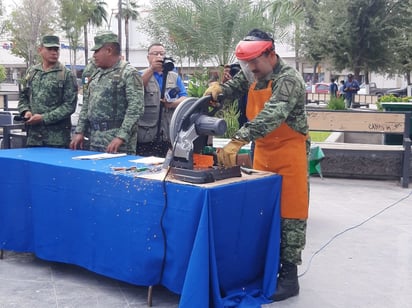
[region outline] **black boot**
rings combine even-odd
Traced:
[[[299,286],[297,272],[297,265],[287,262],[283,262],[278,276],[276,292],[272,297],[272,301],[282,301],[288,298],[295,296],[299,294]]]

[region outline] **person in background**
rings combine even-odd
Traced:
[[[360,87],[358,81],[354,79],[352,74],[351,73],[347,75],[347,80],[344,84],[344,88],[343,90],[345,94],[345,100],[347,109],[348,108],[352,108],[355,102],[354,101],[355,94],[359,91]]]
[[[90,150],[99,152],[136,154],[137,128],[137,122],[143,111],[144,106],[143,99],[143,83],[137,70],[132,66],[124,61],[120,60],[120,48],[117,35],[109,31],[105,31],[97,34],[94,39],[95,44],[91,50],[94,51],[94,62],[97,68],[90,76],[84,90],[83,103],[74,136],[70,144],[71,149],[83,148],[85,133],[90,130]]]
[[[231,69],[231,65],[229,64],[225,64],[223,70],[222,79],[222,83],[224,83],[229,80],[232,79],[233,75],[232,77],[230,73]]]
[[[145,108],[144,113],[139,122],[137,146],[137,155],[144,156],[152,156],[165,157],[168,150],[172,148],[170,137],[170,123],[173,113],[176,108],[183,100],[187,98],[187,93],[182,80],[178,74],[173,70],[174,66],[170,59],[166,59],[167,63],[165,61],[166,52],[164,46],[159,43],[155,43],[149,46],[148,51],[147,59],[149,63],[149,67],[141,72],[144,88],[144,102]],[[164,98],[162,98],[162,92],[164,89]],[[166,80],[163,79],[165,74],[167,74]],[[163,90],[163,83],[166,85]]]
[[[281,301],[299,294],[299,287],[297,271],[297,265],[301,264],[301,254],[306,242],[306,227],[308,215],[308,204],[309,200],[308,185],[307,159],[310,147],[308,140],[308,126],[305,107],[306,94],[304,81],[300,73],[288,65],[276,54],[273,38],[269,34],[255,28],[237,45],[235,53],[242,70],[230,80],[222,84],[214,83],[205,91],[205,95],[211,95],[215,101],[220,93],[227,99],[237,98],[248,93],[246,113],[249,120],[235,134],[229,143],[217,153],[219,164],[228,167],[235,165],[238,151],[244,145],[251,141],[255,141],[253,169],[275,172],[282,176],[281,208],[281,230],[280,267],[277,282],[277,287],[271,299],[275,301]]]
[[[340,81],[339,90],[339,97],[345,98],[344,97],[345,93],[344,92],[344,87],[345,81],[343,80]]]
[[[335,79],[333,78],[331,78],[331,82],[329,86],[329,91],[331,99],[332,98],[336,98],[338,94],[338,86],[335,82]]]
[[[29,68],[21,85],[21,90],[18,108],[20,115],[24,118],[27,129],[27,140],[26,145],[29,147],[44,146],[51,147],[68,148],[71,136],[71,116],[74,112],[76,107],[78,88],[76,78],[72,72],[64,67],[59,61],[60,49],[60,44],[59,37],[52,35],[47,35],[42,37],[40,46],[38,51],[42,59],[40,63]]]
[[[247,94],[245,94],[245,95],[238,99],[237,101],[238,113],[239,113],[238,118],[239,128],[243,126],[243,124],[247,122],[246,113],[247,98]],[[241,69],[240,65],[237,63],[231,63],[233,64],[228,64],[224,65],[224,67],[222,79],[222,83],[224,83],[232,79]]]

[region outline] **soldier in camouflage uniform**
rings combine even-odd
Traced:
[[[301,264],[301,253],[305,246],[306,230],[306,222],[308,215],[307,143],[308,127],[305,108],[305,84],[299,73],[293,68],[287,65],[276,53],[273,39],[266,32],[256,29],[250,32],[236,47],[236,55],[242,68],[241,73],[237,74],[233,79],[223,84],[212,83],[204,95],[211,94],[215,101],[218,94],[223,93],[225,98],[238,98],[248,92],[247,117],[250,121],[243,125],[228,144],[223,149],[217,153],[219,163],[225,166],[232,166],[236,164],[237,153],[241,147],[251,141],[255,141],[253,168],[275,172],[282,175],[281,210],[281,231],[280,268],[275,293],[268,295],[275,301],[280,301],[299,294],[299,286],[297,272],[297,265]]]
[[[91,50],[95,51],[93,56],[97,69],[90,77],[84,91],[83,103],[75,133],[70,145],[71,149],[83,148],[85,133],[90,129],[90,150],[111,153],[126,153],[130,155],[135,155],[137,138],[137,123],[144,109],[143,92],[143,83],[137,70],[129,64],[120,59],[120,48],[117,35],[108,31],[97,34],[94,39],[95,45]]]
[[[59,61],[60,44],[58,36],[48,35],[42,38],[39,53],[42,59],[42,63],[30,67],[27,71],[26,76],[22,82],[18,109],[22,117],[26,118],[25,122],[27,129],[27,147],[43,146],[67,148],[69,145],[71,133],[71,114],[75,111],[77,100],[77,93],[78,89],[76,79],[72,72],[64,67]]]

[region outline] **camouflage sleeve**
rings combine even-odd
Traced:
[[[27,85],[28,80],[29,76],[29,73],[32,68],[29,68],[26,72],[25,76],[22,80],[19,86],[19,91],[20,91],[19,95],[18,110],[21,115],[24,111],[28,111],[30,110],[29,97],[29,93]]]
[[[77,133],[83,133],[83,134],[87,131],[89,127],[89,123],[87,115],[88,113],[89,102],[87,90],[83,90],[83,99],[81,109],[79,115],[78,122],[76,126],[75,131]]]
[[[70,115],[74,113],[76,108],[78,88],[76,78],[71,71],[67,70],[65,74],[65,78],[64,82],[62,102],[55,108],[48,111],[43,114],[43,120],[46,125],[58,122],[66,118],[70,117]]]
[[[136,69],[132,68],[125,71],[125,90],[127,105],[126,113],[119,131],[117,137],[127,141],[131,135],[133,129],[136,129],[136,124],[140,117],[143,113],[144,109],[144,91],[143,82],[141,77]]]
[[[294,129],[306,135],[307,131],[307,122],[305,112],[305,89],[302,85],[301,81],[293,76],[289,75],[284,75],[272,83],[272,95],[269,100],[265,103],[264,107],[255,119],[245,124],[236,134],[237,137],[246,141],[252,141],[265,136],[270,133],[285,122]]]
[[[231,100],[237,99],[241,97],[248,92],[249,86],[250,86],[248,81],[242,71],[234,76],[234,78],[221,85],[223,92],[225,98]]]

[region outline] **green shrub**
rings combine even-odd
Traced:
[[[382,103],[383,102],[402,102],[402,98],[394,96],[395,95],[389,94],[391,95],[387,95],[381,96],[378,100],[378,102]]]
[[[328,103],[327,105],[327,109],[334,110],[345,110],[346,108],[345,103],[343,98],[340,98],[332,97]]]
[[[391,94],[389,95],[385,95],[380,97],[377,102],[376,104],[378,110],[382,111],[385,109],[382,107],[382,103],[391,102],[410,102],[412,101],[412,97],[398,97]]]
[[[227,100],[223,106],[223,109],[218,111],[216,115],[217,117],[222,118],[226,121],[227,125],[227,129],[226,133],[222,136],[218,137],[225,138],[232,138],[238,130],[239,128],[238,118],[239,116],[239,112],[237,104],[237,100],[231,102]]]
[[[202,97],[205,91],[207,90],[209,82],[209,72],[207,69],[203,69],[205,70],[199,72],[195,72],[191,78],[189,80],[187,92],[188,92],[188,96],[193,97]]]
[[[0,82],[2,82],[6,79],[7,75],[6,74],[6,70],[4,66],[2,65],[0,65]]]

